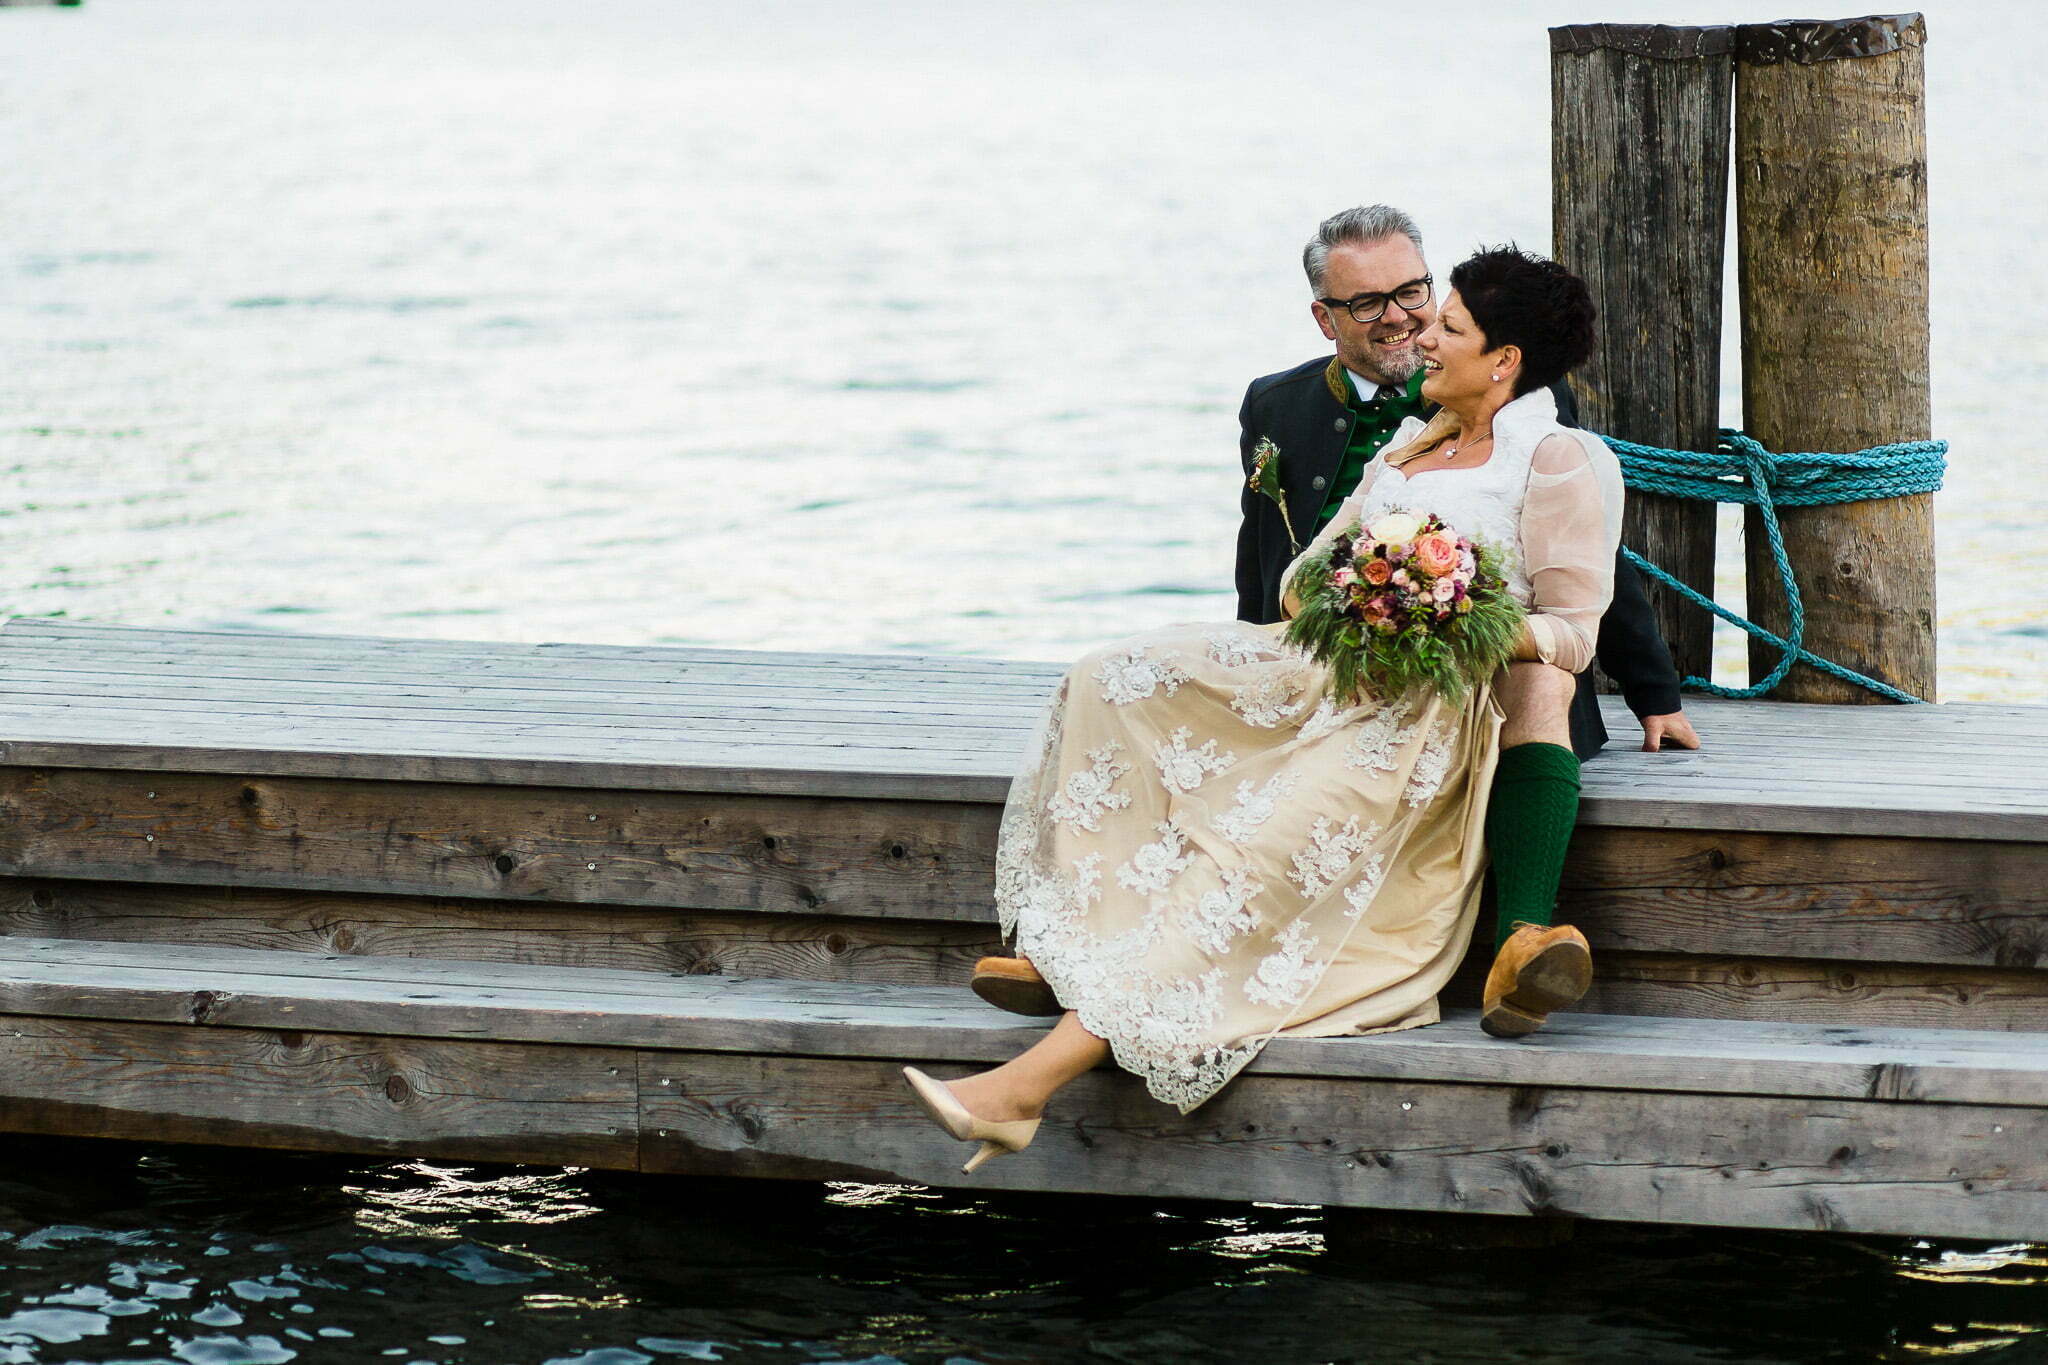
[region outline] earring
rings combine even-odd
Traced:
[[[1499,383],[1502,377],[1498,372],[1491,375],[1492,382]]]

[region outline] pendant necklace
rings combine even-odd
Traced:
[[[1461,447],[1455,443],[1447,446],[1443,457],[1447,463],[1455,459]],[[1473,445],[1479,444],[1491,439],[1492,434],[1490,430],[1486,435],[1464,443],[1467,448]]]

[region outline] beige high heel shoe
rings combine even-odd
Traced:
[[[962,1167],[963,1174],[971,1174],[994,1156],[1022,1150],[1032,1142],[1040,1123],[1038,1118],[1009,1121],[980,1120],[964,1107],[948,1086],[913,1067],[905,1066],[901,1071],[914,1093],[929,1114],[950,1136],[963,1141],[979,1140],[982,1145]]]

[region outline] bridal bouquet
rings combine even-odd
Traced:
[[[1336,538],[1329,549],[1304,562],[1291,581],[1301,604],[1284,637],[1330,668],[1337,695],[1354,698],[1362,692],[1387,700],[1425,687],[1455,706],[1508,660],[1522,632],[1523,608],[1508,594],[1496,551],[1461,534],[1433,514],[1396,511]]]

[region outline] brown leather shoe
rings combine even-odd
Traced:
[[[1592,976],[1590,949],[1584,936],[1572,925],[1545,927],[1521,922],[1500,949],[1484,986],[1481,1028],[1490,1035],[1503,1038],[1522,1037],[1542,1027],[1549,1013],[1575,1004],[1590,987]]]
[[[975,965],[970,984],[975,993],[988,1003],[1009,1012],[1036,1017],[1056,1016],[1064,1012],[1049,986],[1027,958],[991,956],[981,958]]]

